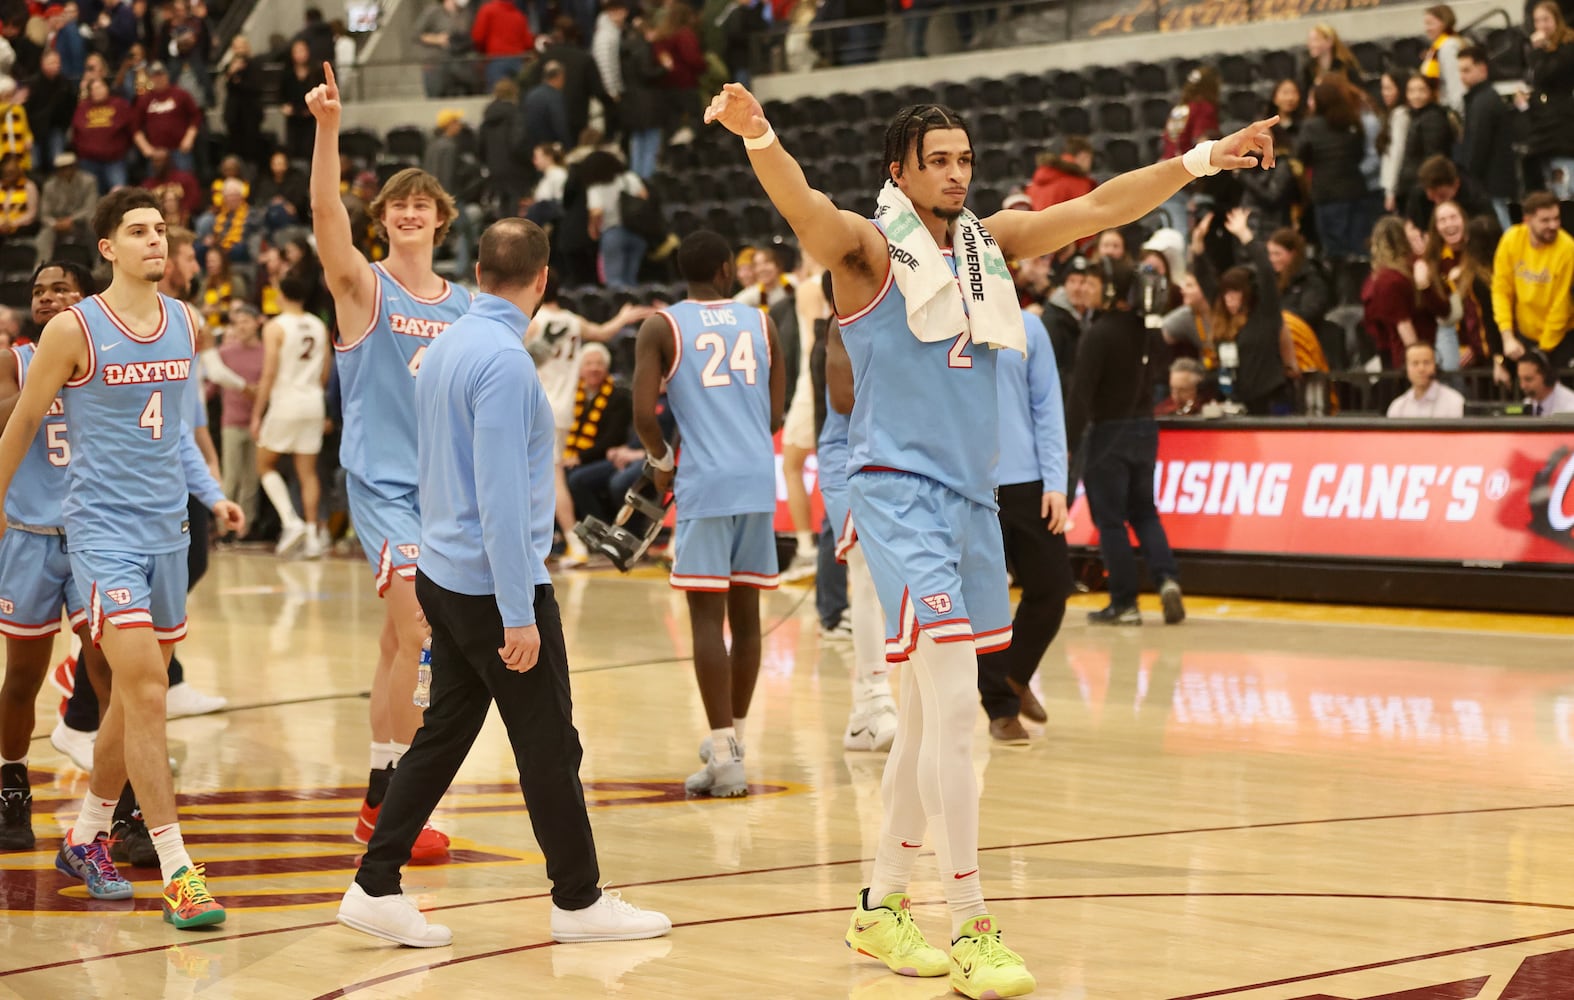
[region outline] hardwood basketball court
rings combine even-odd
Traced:
[[[159,919],[157,871],[122,869],[138,883],[133,903],[96,902],[51,863],[87,779],[48,745],[59,695],[46,688],[32,751],[37,852],[0,855],[0,997],[44,998],[743,997],[914,1000],[948,995],[946,980],[903,980],[842,946],[849,907],[869,868],[878,819],[881,755],[843,753],[840,739],[849,704],[850,648],[818,642],[811,589],[789,587],[765,597],[765,661],[747,736],[751,793],[745,800],[685,800],[682,784],[706,728],[691,673],[685,601],[652,572],[624,579],[609,571],[558,577],[585,756],[582,772],[606,881],[640,905],[665,910],[677,926],[669,939],[621,944],[552,945],[545,882],[501,724],[492,719],[434,821],[455,840],[451,864],[408,869],[404,887],[456,935],[452,949],[401,950],[337,926],[332,917],[361,852],[350,836],[367,771],[366,693],[382,611],[363,561],[279,562],[265,555],[222,553],[193,599],[191,637],[181,650],[192,681],[231,700],[227,712],[169,723],[186,839],[230,917],[211,933],[175,932]],[[1560,619],[1278,605],[1192,598],[1186,625],[1097,630],[1081,623],[1094,598],[1078,598],[1036,681],[1051,722],[1027,749],[991,746],[980,710],[974,758],[983,786],[981,871],[992,909],[1040,982],[1036,997],[1092,1000],[1574,998],[1574,867],[1568,859],[1574,810],[1574,626]],[[948,922],[931,855],[920,862],[914,907],[931,941],[942,942]]]

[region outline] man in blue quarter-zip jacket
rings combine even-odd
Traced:
[[[555,507],[553,412],[522,339],[544,292],[549,248],[544,231],[527,220],[509,217],[482,234],[476,271],[480,291],[466,314],[434,339],[417,374],[418,475],[422,527],[415,592],[431,629],[431,688],[424,722],[396,772],[355,882],[344,897],[337,919],[357,930],[416,948],[450,945],[449,928],[430,924],[400,889],[400,871],[424,825],[478,736],[494,698],[510,737],[532,823],[552,884],[551,933],[555,941],[630,940],[665,935],[671,921],[601,891],[594,843],[578,774],[582,751],[574,728],[563,629],[545,563],[550,548]]]

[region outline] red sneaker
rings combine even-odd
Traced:
[[[448,836],[437,830],[429,823],[424,826],[411,849],[411,861],[428,861],[446,857],[450,848],[450,840]],[[363,800],[355,831],[353,837],[359,843],[367,845],[375,829],[381,806],[374,807]]]

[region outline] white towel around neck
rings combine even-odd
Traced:
[[[942,252],[918,216],[909,199],[890,181],[879,194],[876,218],[888,239],[894,281],[905,299],[909,329],[922,342],[948,341],[967,331],[975,344],[1026,352],[1026,333],[1014,285],[1001,250],[978,218],[967,209],[949,226],[957,269],[954,275]]]

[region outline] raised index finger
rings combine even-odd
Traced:
[[[334,72],[331,63],[325,61],[323,65],[326,85],[328,89],[328,95],[330,99],[338,99],[338,92]]]

